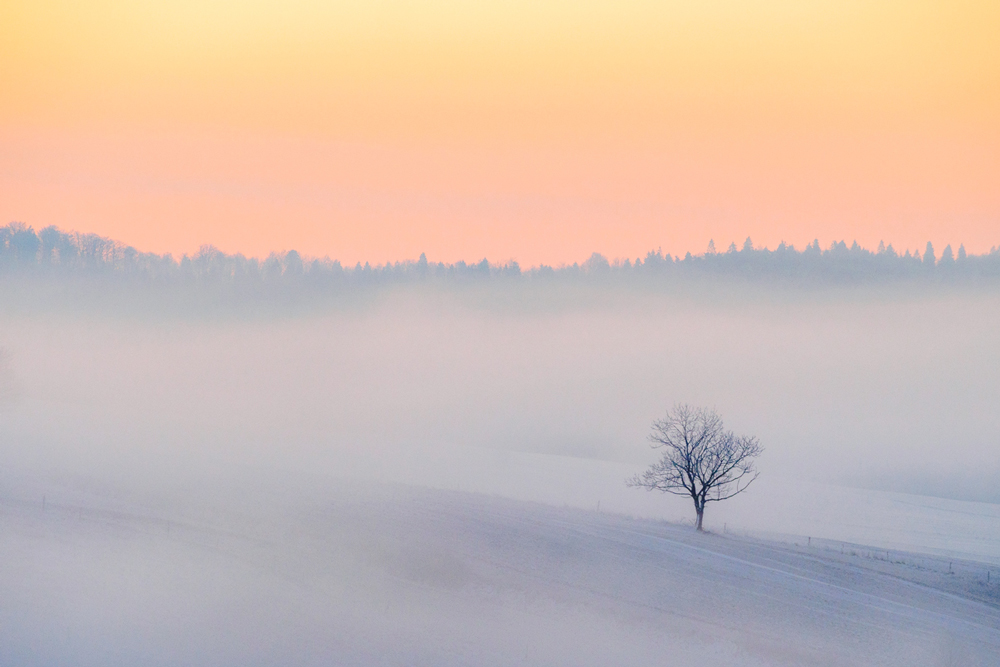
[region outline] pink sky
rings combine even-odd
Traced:
[[[516,260],[526,265],[580,261],[596,250],[611,257],[634,257],[656,248],[677,254],[750,238],[763,245],[854,240],[873,248],[882,239],[900,249],[963,243],[973,253],[1000,244],[1000,10],[987,3],[711,3],[700,8],[649,2],[538,3],[385,2],[368,8],[350,3],[136,3],[102,0],[88,7],[54,1],[9,4],[0,20],[0,58],[11,66],[0,70],[0,220],[100,233],[153,252],[191,253],[205,243],[255,256],[286,248],[348,262],[405,260],[425,252],[432,260]]]

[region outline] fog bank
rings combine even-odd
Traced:
[[[243,319],[118,317],[49,312],[5,318],[0,337],[8,356],[1,446],[5,465],[130,477],[132,466],[247,465],[378,476],[407,462],[410,482],[435,479],[453,451],[516,452],[563,455],[637,465],[653,460],[645,439],[650,423],[676,401],[715,407],[735,431],[757,435],[766,447],[761,470],[797,478],[965,499],[997,501],[1000,385],[1000,299],[990,294],[943,293],[891,298],[856,292],[756,296],[751,292],[708,301],[681,295],[614,293],[586,301],[468,297],[444,291],[400,290],[359,308],[316,310],[303,315]]]

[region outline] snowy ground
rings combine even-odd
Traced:
[[[745,494],[721,504],[709,504],[706,517],[710,530],[792,541],[801,536],[933,554],[953,558],[970,558],[1000,566],[1000,504],[846,487],[765,469],[762,478]],[[642,469],[636,465],[584,458],[468,448],[440,449],[436,452],[398,452],[377,462],[379,478],[415,485],[429,485],[452,490],[471,490],[559,506],[563,505],[680,523],[694,519],[690,500],[627,488],[623,481]],[[354,468],[362,477],[375,475],[375,467]]]
[[[339,480],[296,474],[282,477],[213,478],[210,486],[194,478],[174,489],[112,487],[84,481],[4,477],[0,491],[0,665],[691,665],[996,665],[1000,655],[1000,569],[968,548],[964,558],[856,545],[818,535],[767,540],[727,531],[701,535],[682,525],[609,513],[439,488]],[[988,533],[996,515],[974,520]],[[934,500],[929,498],[928,526],[934,528]],[[728,518],[735,520],[747,509],[734,506]],[[816,528],[831,515],[813,515]]]

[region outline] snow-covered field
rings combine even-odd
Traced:
[[[0,667],[48,665],[762,665],[1000,665],[1000,473],[997,456],[1000,392],[1000,303],[993,294],[719,294],[677,296],[624,293],[561,302],[550,292],[484,295],[390,294],[381,302],[292,317],[177,319],[131,314],[36,313],[0,322],[0,345],[8,355],[0,382]],[[708,507],[705,535],[692,532],[689,501],[625,487],[624,480],[655,460],[646,440],[650,423],[676,400],[718,408],[729,428],[761,439],[760,478],[745,495]]]
[[[934,554],[944,557],[971,558],[1000,566],[1000,504],[965,501],[922,495],[845,487],[770,471],[746,493],[722,503],[708,505],[706,524],[711,530],[793,541],[800,536]],[[470,490],[559,506],[564,505],[679,523],[694,521],[690,499],[627,488],[623,482],[642,468],[619,462],[541,454],[455,448],[446,450],[401,453],[380,462],[376,471],[371,464],[356,466],[355,471],[413,485],[431,484],[442,489]]]
[[[972,556],[961,559],[870,548],[818,539],[781,542],[719,532],[699,535],[684,525],[459,491],[298,475],[216,476],[209,487],[192,478],[180,504],[153,488],[118,489],[80,481],[5,477],[0,505],[0,665],[707,665],[996,665],[1000,656],[1000,569]]]

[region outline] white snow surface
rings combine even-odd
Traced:
[[[281,478],[269,475],[192,476],[175,488],[113,487],[81,479],[46,480],[6,475],[0,492],[0,665],[597,665],[996,665],[1000,659],[1000,584],[987,559],[935,556],[806,537],[768,540],[719,531],[701,534],[682,524],[456,490],[294,473]]]
[[[723,503],[710,503],[706,511],[707,525],[717,531],[780,539],[817,538],[961,558],[971,558],[1000,566],[1000,505],[912,494],[846,487],[768,470],[747,492]],[[642,467],[617,462],[574,457],[469,448],[439,448],[435,451],[413,450],[382,459],[376,467],[356,466],[357,473],[415,485],[431,484],[437,487],[455,490],[474,490],[524,500],[612,512],[679,523],[693,521],[692,503],[688,498],[638,491],[623,484]]]
[[[998,574],[1000,567],[1000,410],[1000,299],[991,291],[706,289],[680,293],[587,289],[574,297],[557,285],[525,284],[524,290],[390,290],[376,299],[291,315],[140,313],[115,302],[67,305],[74,292],[3,312],[0,334],[0,667],[48,665],[700,665],[1000,665]],[[717,408],[733,431],[760,437],[760,478],[745,495],[708,507],[705,535],[691,530],[691,501],[625,487],[624,481],[657,458],[647,440],[649,424],[677,401]]]

